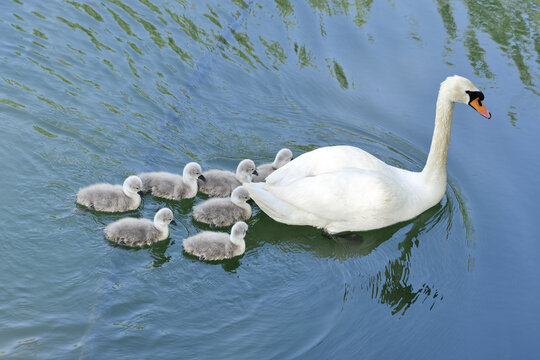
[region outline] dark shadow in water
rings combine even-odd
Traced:
[[[74,211],[81,213],[85,213],[86,212],[94,215],[98,217],[108,216],[109,215],[113,217],[115,217],[115,215],[121,215],[121,217],[141,217],[141,215],[139,211],[139,209],[143,207],[143,203],[142,201],[140,207],[134,210],[118,213],[120,212],[111,212],[99,211],[92,208],[87,207],[78,203],[75,203],[75,207]]]
[[[195,203],[195,199],[194,198],[178,200],[170,200],[162,198],[157,197],[153,197],[154,202],[162,205],[159,207],[166,207],[172,210],[174,214],[178,214],[185,215],[190,213]]]
[[[137,247],[133,247],[127,246],[106,240],[109,244],[112,247],[129,251],[137,252],[138,251],[148,251],[149,254],[154,261],[151,267],[159,267],[166,263],[170,261],[172,257],[165,254],[170,246],[174,245],[175,241],[168,238],[164,240],[151,245],[146,245]]]
[[[447,219],[446,229],[448,234],[452,226],[452,203],[448,199],[444,203],[440,203],[411,220],[373,231],[350,233],[344,233],[328,238],[319,230],[311,227],[299,226],[291,226],[277,223],[261,212],[249,221],[251,230],[246,241],[248,250],[261,246],[268,242],[285,251],[295,251],[290,248],[298,248],[313,253],[316,257],[331,258],[341,261],[357,257],[367,256],[380,245],[390,239],[401,230],[410,227],[405,234],[403,239],[396,245],[401,254],[396,258],[389,260],[387,265],[375,275],[368,278],[361,288],[369,292],[372,298],[383,304],[389,305],[392,310],[392,314],[404,315],[407,309],[421,297],[423,302],[431,299],[433,303],[430,308],[434,306],[435,302],[443,298],[433,285],[424,284],[418,290],[408,283],[410,271],[410,260],[413,249],[419,245],[419,237]]]
[[[186,257],[191,259],[196,260],[202,264],[218,265],[222,265],[223,270],[228,271],[226,272],[236,273],[236,269],[241,265],[240,260],[242,256],[238,256],[231,259],[228,259],[216,261],[209,261],[207,260],[203,261],[198,259],[198,257],[190,254],[185,251],[182,251],[182,254]],[[194,262],[195,265],[198,262]]]
[[[424,301],[431,297],[433,300],[430,310],[434,305],[437,300],[442,300],[442,296],[440,296],[438,290],[425,283],[418,289],[414,289],[412,285],[408,284],[410,272],[409,268],[412,249],[418,246],[418,238],[422,233],[431,231],[434,227],[444,219],[445,214],[449,213],[450,201],[443,205],[439,204],[423,213],[405,225],[412,224],[411,228],[406,232],[405,237],[398,245],[398,249],[402,252],[399,257],[389,261],[384,270],[369,279],[367,284],[362,287],[370,292],[373,299],[377,299],[380,303],[389,305],[392,309],[392,315],[399,313],[403,316],[406,311],[420,296],[424,296]]]
[[[409,233],[413,232],[417,235],[425,231],[432,217],[439,221],[443,213],[448,210],[446,205],[438,204],[412,220],[396,224],[380,229],[366,232],[342,233],[329,237],[320,230],[309,226],[294,226],[278,223],[261,212],[248,221],[251,229],[248,233],[249,241],[248,248],[259,247],[266,243],[274,244],[278,246],[286,245],[290,248],[297,248],[311,252],[317,257],[330,258],[341,260],[368,255],[381,244],[393,237],[396,232],[413,224]]]

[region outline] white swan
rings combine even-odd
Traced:
[[[268,177],[265,183],[245,183],[244,187],[249,191],[251,197],[264,212],[277,221],[294,225],[309,225],[321,228],[331,234],[346,231],[365,231],[380,228],[411,219],[440,202],[445,193],[447,182],[446,166],[452,119],[455,102],[467,103],[488,119],[491,115],[483,104],[484,95],[467,79],[456,75],[448,78],[441,83],[436,106],[435,127],[430,150],[425,168],[420,172],[414,172],[390,166],[363,150],[350,146],[333,146],[320,148],[304,154],[277,170]]]

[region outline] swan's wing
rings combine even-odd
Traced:
[[[301,155],[269,175],[266,180],[266,184],[279,185],[285,185],[296,181],[303,178],[337,171],[349,168],[356,168],[370,170],[375,170],[387,167],[385,163],[362,149],[350,146],[332,146],[317,149]]]
[[[265,185],[263,189],[256,190],[253,198],[267,214],[279,221],[291,224],[302,224],[323,227],[332,222],[350,221],[356,223],[370,223],[392,218],[403,206],[407,202],[408,192],[394,177],[382,173],[359,169],[344,169],[339,171],[299,179],[286,185]],[[261,190],[265,192],[261,195]]]

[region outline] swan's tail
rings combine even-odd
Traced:
[[[268,185],[263,182],[261,183],[244,183],[243,185],[249,192],[250,196],[261,209],[264,212],[273,219],[279,222],[292,225],[298,225],[294,221],[296,210],[293,206],[283,201],[264,188]]]

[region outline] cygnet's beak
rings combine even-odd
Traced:
[[[177,224],[175,221],[176,220],[172,220],[170,223],[170,224],[174,225],[178,225]]]
[[[256,169],[255,169],[252,174],[258,176],[259,175]]]
[[[205,179],[204,175],[201,174],[198,178],[199,179],[204,182],[206,182],[206,177]]]
[[[141,190],[142,191],[140,191],[136,193],[142,197],[144,197],[145,193],[145,192]]]

